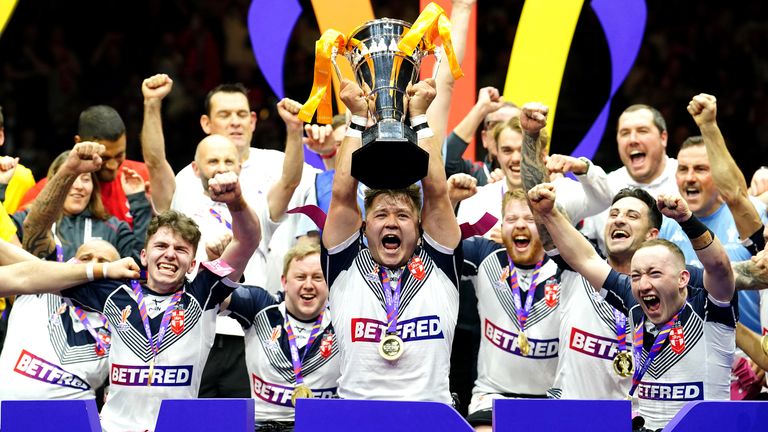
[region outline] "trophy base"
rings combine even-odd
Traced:
[[[352,176],[371,189],[400,189],[405,188],[417,182],[427,175],[429,159],[429,154],[418,146],[416,134],[408,125],[394,120],[383,120],[365,130],[362,138],[363,146],[352,154]]]

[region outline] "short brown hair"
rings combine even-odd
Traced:
[[[690,136],[682,143],[678,152],[678,153],[683,150],[690,147],[698,146],[702,146],[704,145],[703,138],[702,136]]]
[[[401,196],[409,200],[419,216],[421,212],[421,190],[419,186],[415,184],[402,189],[367,189],[365,192],[364,203],[364,207],[367,214],[371,208],[374,200],[381,195],[389,195],[393,197]]]
[[[320,254],[320,245],[313,243],[299,243],[287,251],[284,257],[283,264],[283,271],[282,275],[287,277],[291,262],[294,260],[301,260],[311,255]]]
[[[653,122],[655,126],[656,126],[660,133],[667,131],[667,128],[665,120],[659,110],[646,104],[634,104],[625,109],[622,114],[638,111],[645,109],[651,112],[653,118]],[[617,125],[618,128],[618,122]]]
[[[655,238],[644,242],[639,246],[637,250],[650,247],[659,246],[665,247],[674,256],[676,261],[678,261],[678,266],[681,270],[685,269],[686,260],[684,255],[680,248],[675,244],[665,239]]]
[[[201,237],[201,233],[195,221],[182,213],[174,210],[167,210],[153,217],[148,226],[144,248],[148,246],[149,240],[160,228],[167,227],[191,244],[195,253],[197,251],[197,247]]]
[[[527,204],[527,196],[525,192],[521,189],[514,189],[506,191],[502,198],[502,220],[506,208],[509,202],[513,200],[517,201],[521,201]]]

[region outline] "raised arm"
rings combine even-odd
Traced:
[[[756,233],[762,237],[762,223],[759,214],[749,199],[747,183],[743,174],[729,152],[722,134],[716,122],[716,100],[714,96],[703,93],[693,97],[687,108],[700,130],[705,146],[711,169],[713,180],[721,196],[728,206],[732,214],[741,239],[748,239]]]
[[[422,132],[430,129],[423,129],[419,133],[418,145],[429,154],[428,170],[427,175],[422,181],[423,197],[423,204],[421,218],[422,227],[427,235],[441,245],[452,249],[457,247],[461,239],[461,233],[448,194],[448,189],[444,166],[441,155],[441,143],[428,133]],[[434,80],[428,79],[408,87],[407,92],[409,98],[408,109],[411,119],[426,113],[427,109],[435,97],[436,92]]]
[[[322,236],[322,242],[326,248],[331,248],[340,244],[349,238],[360,229],[362,222],[361,214],[357,202],[357,192],[358,182],[351,174],[351,165],[352,153],[363,145],[360,131],[349,127],[336,156],[336,168],[332,188],[332,194],[327,217]],[[345,79],[341,84],[340,97],[353,116],[353,123],[357,117],[358,120],[367,119],[367,102],[363,91],[355,82]]]
[[[555,190],[552,184],[545,183],[534,186],[528,193],[529,204],[535,216],[545,226],[560,255],[572,269],[584,276],[597,291],[603,286],[611,270],[609,264],[598,255],[594,248],[555,206]]]
[[[548,107],[539,103],[527,103],[521,108],[520,122],[523,134],[521,173],[524,189],[526,193],[538,184],[548,182],[548,175],[542,157],[544,150],[540,132],[545,126],[548,113]],[[555,247],[546,227],[539,218],[536,218],[539,235],[545,250],[550,250]]]
[[[751,330],[742,324],[737,322],[736,331],[736,346],[740,349],[756,364],[763,370],[768,370],[768,354],[762,349],[761,342],[761,336]]]
[[[23,248],[36,256],[42,258],[49,256],[55,249],[55,243],[51,229],[52,225],[61,213],[67,196],[72,186],[80,175],[86,175],[99,169],[102,161],[100,155],[105,149],[103,145],[93,142],[80,142],[75,145],[58,171],[47,183],[39,195],[33,203],[30,211],[23,223]]]
[[[31,261],[39,259],[22,248],[10,242],[0,239],[0,266],[4,266],[26,261]]]
[[[768,252],[762,250],[749,260],[732,263],[735,279],[735,286],[736,290],[755,290],[768,289]]]
[[[298,117],[298,113],[302,106],[301,104],[285,97],[277,105],[278,113],[285,123],[287,134],[282,174],[278,180],[270,189],[268,193],[268,202],[270,217],[273,221],[277,221],[284,215],[291,198],[301,180],[303,165],[302,133],[303,123]]]
[[[436,141],[442,146],[447,130],[449,114],[455,81],[452,75],[447,59],[443,59],[436,78],[438,95],[427,112],[428,120],[435,134]],[[451,19],[451,39],[457,62],[461,65],[464,57],[471,13],[476,0],[452,0]]]
[[[0,267],[0,297],[13,295],[47,293],[54,293],[95,280],[104,279],[104,271],[106,267],[108,277],[112,279],[138,279],[140,267],[130,258],[124,258],[118,261],[101,265],[91,263],[85,264],[60,263],[34,259]]]
[[[210,196],[213,201],[226,203],[232,217],[232,239],[220,257],[235,270],[227,277],[231,280],[238,282],[249,260],[259,245],[261,238],[261,231],[259,218],[243,197],[238,178],[234,172],[217,173],[214,178],[209,180],[208,187]]]
[[[704,267],[704,287],[712,297],[719,301],[728,302],[732,299],[735,290],[733,269],[725,249],[715,235],[693,215],[686,201],[678,195],[670,195],[660,194],[657,198],[657,205],[662,214],[678,222],[685,233],[689,238],[697,257]]]
[[[161,115],[162,101],[171,91],[173,82],[168,75],[158,74],[144,80],[142,84],[142,93],[144,97],[144,118],[141,133],[142,154],[150,175],[151,182],[150,193],[155,211],[160,212],[170,209],[171,202],[175,189],[175,178],[172,168],[166,159],[164,138]]]

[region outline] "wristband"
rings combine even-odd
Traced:
[[[366,128],[368,121],[367,117],[356,115],[352,115],[351,117],[351,121],[350,126],[353,125],[362,127],[364,129]]]
[[[107,279],[108,269],[108,263],[103,263],[102,268],[102,277],[103,279]]]
[[[416,131],[416,127],[422,124],[426,124],[427,123],[427,119],[426,114],[422,114],[420,115],[414,116],[410,118],[411,127],[415,129]]]
[[[95,280],[94,277],[94,265],[92,262],[87,264],[86,269],[86,276],[88,281],[91,282]]]
[[[699,219],[692,215],[686,222],[678,222],[682,229],[689,239],[694,250],[701,250],[709,246],[714,240],[714,233],[706,227]]]
[[[332,151],[326,154],[319,154],[320,158],[325,160],[333,158],[336,154],[337,153],[337,149],[335,147]]]
[[[764,249],[765,245],[765,241],[763,236],[764,226],[765,225],[761,225],[761,227],[751,235],[747,239],[741,240],[741,244],[749,251],[752,256],[756,255],[760,251]]]
[[[420,140],[428,138],[435,136],[434,135],[433,131],[428,127],[421,129],[417,131],[417,139]]]
[[[348,127],[345,133],[345,137],[349,137],[361,139],[362,137],[362,132],[359,130],[355,129],[351,127]]]

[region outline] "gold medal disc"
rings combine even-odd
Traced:
[[[291,397],[292,403],[295,408],[297,399],[302,398],[313,398],[314,396],[311,390],[308,386],[302,384],[295,387],[293,393]]]
[[[528,356],[530,352],[531,347],[527,337],[524,332],[520,332],[518,335],[518,345],[520,353],[524,356]]]
[[[613,361],[613,368],[616,374],[624,378],[632,376],[634,369],[634,365],[631,357],[627,351],[623,351],[618,353],[615,357]]]
[[[761,343],[762,349],[767,356],[768,354],[768,334],[764,335],[763,335],[761,339]]]
[[[403,342],[401,338],[395,334],[386,334],[381,340],[379,344],[379,354],[385,359],[389,361],[393,361],[398,359],[402,355],[404,348]]]

